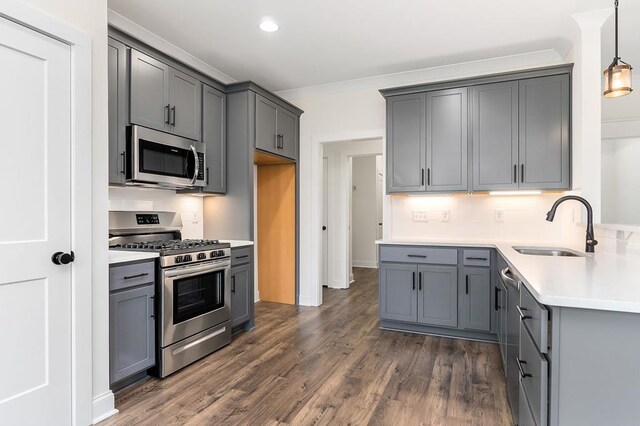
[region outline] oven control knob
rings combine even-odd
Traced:
[[[213,258],[217,256],[217,252],[216,251],[212,251],[210,254],[210,257]]]
[[[224,251],[222,250],[218,250],[217,253],[218,256],[224,256]]]
[[[183,261],[183,256],[176,256],[174,260],[176,264],[177,263],[182,263]]]
[[[192,261],[192,256],[190,255],[184,255],[183,260],[184,262],[188,262]]]
[[[206,259],[206,254],[204,253],[200,253],[197,255],[197,259],[200,260]]]

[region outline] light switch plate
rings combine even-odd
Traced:
[[[450,210],[442,210],[441,215],[441,221],[444,222],[449,222],[450,216]]]
[[[505,222],[504,221],[504,210],[502,209],[496,209],[495,212],[495,221],[499,223]]]
[[[417,211],[413,211],[413,221],[416,222],[428,222],[428,212],[424,211],[419,211],[415,210]]]

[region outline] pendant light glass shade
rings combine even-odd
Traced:
[[[614,4],[615,12],[615,55],[613,61],[604,72],[604,90],[603,94],[605,97],[612,98],[628,95],[632,90],[632,79],[631,75],[632,67],[628,64],[621,60],[618,51],[618,0],[615,0]]]
[[[632,67],[627,64],[616,64],[612,63],[604,72],[604,96],[610,98],[628,95],[632,90],[632,77],[631,73]]]

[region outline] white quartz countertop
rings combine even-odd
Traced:
[[[118,250],[109,250],[109,264],[111,265],[120,263],[138,261],[160,257],[158,253],[134,251]]]
[[[487,247],[497,249],[507,262],[520,276],[525,285],[538,301],[544,304],[554,306],[640,313],[640,257],[636,255],[620,255],[598,251],[597,245],[595,254],[587,254],[583,257],[562,257],[527,255],[521,254],[514,250],[512,246],[531,246],[551,248],[569,248],[584,253],[584,247],[578,247],[556,242],[534,242],[521,241],[432,239],[384,239],[376,241],[377,244],[398,245],[452,246],[461,247]]]
[[[235,248],[254,245],[254,241],[244,240],[219,240],[220,242],[225,243],[229,243],[231,244],[231,248]]]

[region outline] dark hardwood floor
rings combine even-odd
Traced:
[[[324,289],[324,303],[320,308],[300,307],[263,302],[256,304],[256,329],[236,336],[231,345],[163,380],[152,378],[116,395],[116,406],[121,412],[100,425],[159,425],[172,424],[203,425],[344,424],[419,425],[511,425],[498,345],[380,330],[378,326],[377,269],[355,269],[355,281],[349,290]]]

